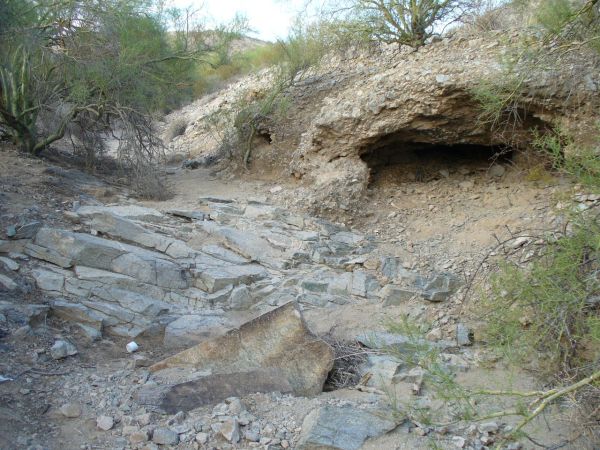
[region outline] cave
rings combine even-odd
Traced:
[[[375,185],[381,182],[401,183],[410,182],[427,182],[450,177],[455,175],[466,176],[486,172],[495,163],[510,164],[515,154],[513,149],[504,145],[461,144],[448,144],[413,142],[384,142],[379,145],[375,144],[364,149],[361,153],[361,158],[367,165],[369,169],[369,185]]]

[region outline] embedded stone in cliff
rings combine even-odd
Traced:
[[[214,374],[232,374],[247,373],[259,370],[273,370],[278,372],[282,380],[289,384],[293,393],[304,396],[315,395],[322,391],[323,385],[333,364],[333,352],[330,346],[312,333],[308,328],[296,303],[290,302],[234,329],[222,336],[202,343],[153,365],[149,370],[156,372],[170,368],[185,367]],[[249,385],[247,390],[252,391],[253,387]],[[236,394],[232,393],[225,398]]]

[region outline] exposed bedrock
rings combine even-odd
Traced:
[[[310,200],[314,209],[349,209],[363,194],[368,184],[371,164],[366,160],[381,152],[388,158],[407,151],[416,152],[436,146],[444,146],[449,153],[465,146],[498,148],[508,145],[501,126],[492,126],[479,119],[482,109],[472,93],[482,80],[502,77],[501,57],[509,50],[498,37],[489,36],[484,39],[447,39],[425,47],[414,53],[397,55],[395,64],[387,69],[360,76],[346,88],[331,91],[322,101],[302,136],[291,165],[292,172],[304,179],[314,194]],[[573,64],[578,68],[576,75],[561,69],[554,72],[542,72],[527,79],[518,95],[518,105],[512,113],[520,119],[510,127],[511,145],[524,149],[532,142],[534,129],[544,131],[557,120],[573,118],[589,99],[593,98],[598,75],[589,72],[584,60]],[[476,48],[473,52],[465,51],[465,46]],[[578,90],[578,97],[572,96],[573,90]]]

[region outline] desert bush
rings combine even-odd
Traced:
[[[579,216],[571,223],[572,231],[552,242],[547,242],[541,253],[525,268],[516,263],[502,262],[499,271],[491,280],[491,290],[484,305],[488,322],[487,341],[503,350],[505,355],[520,362],[533,363],[548,376],[582,369],[587,364],[581,359],[585,346],[592,345],[600,356],[600,319],[594,298],[600,293],[600,284],[597,276],[599,267],[597,263],[600,249],[600,224],[597,217],[593,214],[588,217]]]
[[[537,22],[549,36],[567,45],[586,46],[600,53],[600,2],[596,0],[547,0],[537,4],[534,8],[535,17]]]
[[[481,80],[472,90],[473,98],[477,100],[481,108],[481,113],[479,119],[496,129],[509,129],[522,123],[527,107],[525,83],[534,74],[552,70],[557,66],[573,63],[567,60],[570,53],[590,49],[596,53],[600,53],[600,2],[596,0],[552,0],[541,2],[522,0],[514,2],[525,12],[532,15],[534,22],[532,26],[536,33],[526,33],[520,42],[504,55],[501,61],[503,72],[495,77]],[[600,68],[600,59],[587,53],[586,58]],[[573,76],[579,76],[574,67]]]
[[[422,379],[413,384],[413,389],[426,390],[433,401],[431,406],[424,406],[418,401],[400,401],[391,390],[388,395],[391,406],[397,410],[399,415],[407,414],[415,422],[426,425],[441,427],[461,423],[470,423],[512,417],[517,419],[515,425],[495,436],[494,448],[501,448],[518,439],[528,436],[528,426],[548,409],[550,405],[567,401],[574,402],[580,412],[584,410],[582,399],[594,398],[596,407],[600,402],[597,390],[600,380],[600,370],[589,366],[586,375],[582,374],[579,378],[566,379],[554,382],[555,387],[544,390],[522,391],[512,389],[510,380],[500,389],[496,386],[490,387],[468,387],[457,381],[456,371],[446,363],[440,349],[425,339],[426,324],[417,324],[406,316],[402,316],[399,320],[388,324],[389,332],[403,336],[403,343],[401,347],[391,345],[373,349],[374,352],[388,354],[401,361],[406,368],[418,367],[422,369]],[[591,424],[596,427],[596,430],[580,430],[568,440],[559,444],[555,442],[556,447],[582,444],[585,438],[597,443],[597,418],[594,414],[598,410],[593,407],[586,411]],[[537,441],[531,441],[541,446]]]
[[[496,30],[505,30],[516,23],[523,25],[523,17],[511,2],[507,0],[476,0],[460,19],[460,23],[465,25],[476,33],[486,32]]]
[[[166,142],[170,142],[176,137],[180,136],[184,134],[187,128],[188,124],[187,120],[183,117],[178,117],[171,122],[168,127],[165,133],[165,138]]]
[[[269,67],[276,67],[279,72],[285,67],[288,79],[308,68],[313,67],[328,53],[342,52],[351,47],[365,47],[368,42],[367,36],[358,34],[355,28],[351,28],[349,22],[322,19],[308,23],[299,21],[294,25],[288,37],[273,43],[262,43],[241,51],[231,51],[227,61],[212,53],[207,54],[208,65],[199,66],[194,89],[195,95],[204,95],[224,88],[228,84],[242,76]]]
[[[600,192],[600,135],[596,135],[595,144],[583,145],[577,144],[574,138],[558,124],[553,129],[543,134],[537,134],[533,144],[534,148],[543,156],[549,156],[554,170],[559,171],[570,176],[578,182],[594,192]]]
[[[256,136],[268,133],[265,129],[266,124],[277,122],[286,112],[290,102],[286,95],[287,90],[295,84],[311,74],[318,68],[324,57],[334,51],[342,51],[351,44],[351,40],[342,41],[339,34],[332,33],[331,23],[325,22],[313,23],[306,25],[298,22],[293,29],[287,39],[278,42],[280,59],[276,65],[272,67],[268,76],[271,80],[269,88],[263,92],[250,98],[241,98],[234,108],[235,113],[234,124],[238,140],[244,149],[243,163],[246,168],[249,163],[252,149]],[[340,44],[345,41],[345,45]]]
[[[143,163],[152,166],[163,146],[151,125],[154,114],[177,106],[188,95],[192,72],[203,50],[183,48],[177,39],[171,39],[167,30],[167,17],[157,3],[144,0],[132,0],[99,2],[92,0],[5,0],[0,9],[0,125],[23,151],[37,155],[54,142],[69,134],[76,153],[84,156],[88,167],[92,167],[104,152],[107,136],[120,142],[118,155],[121,166],[130,169]]]
[[[356,35],[369,38],[375,41],[391,44],[406,45],[417,48],[425,44],[430,37],[440,33],[446,27],[459,20],[467,14],[474,11],[474,6],[482,2],[475,0],[331,0],[326,2],[325,13],[335,18],[338,24],[343,24],[345,29]]]

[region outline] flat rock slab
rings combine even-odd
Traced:
[[[141,282],[168,288],[187,288],[188,284],[181,267],[162,254],[133,246],[85,234],[56,229],[41,228],[35,238],[35,248],[41,247],[48,250],[54,256],[58,255],[62,261],[51,260],[42,254],[34,256],[65,267],[75,264],[117,273],[135,278]]]
[[[83,206],[77,209],[76,213],[81,216],[90,216],[99,213],[110,213],[124,218],[148,222],[157,223],[164,222],[166,219],[162,213],[154,209],[135,205],[107,206],[97,205],[99,206]]]
[[[149,409],[169,414],[174,414],[180,411],[186,412],[202,406],[218,403],[229,397],[241,397],[255,393],[267,393],[271,392],[292,393],[293,390],[282,371],[275,369],[258,369],[253,371],[224,374],[219,374],[204,376],[196,380],[169,386],[145,386],[136,393],[135,398],[138,403]]]
[[[297,450],[358,450],[367,439],[380,436],[396,428],[398,423],[392,419],[391,412],[372,412],[349,407],[324,406],[313,411],[306,416],[303,422],[301,435],[297,446]]]
[[[223,330],[231,328],[227,321],[223,317],[217,316],[195,315],[184,315],[167,325],[165,329],[164,338],[164,345],[170,347],[175,347],[184,348],[215,337],[224,334]]]
[[[257,235],[247,231],[242,231],[232,227],[224,226],[218,224],[214,222],[201,222],[202,229],[210,234],[224,239],[228,246],[243,256],[249,259],[273,268],[280,269],[287,268],[290,264],[291,255],[287,252],[274,247],[265,239]]]
[[[287,381],[296,395],[311,396],[320,393],[328,374],[332,367],[334,355],[330,346],[312,333],[306,325],[296,303],[290,302],[228,332],[224,335],[197,345],[151,366],[150,370],[154,372],[173,367],[191,367],[214,374],[248,373],[260,369],[274,369],[280,371],[282,379]],[[255,383],[261,383],[256,378]]]

